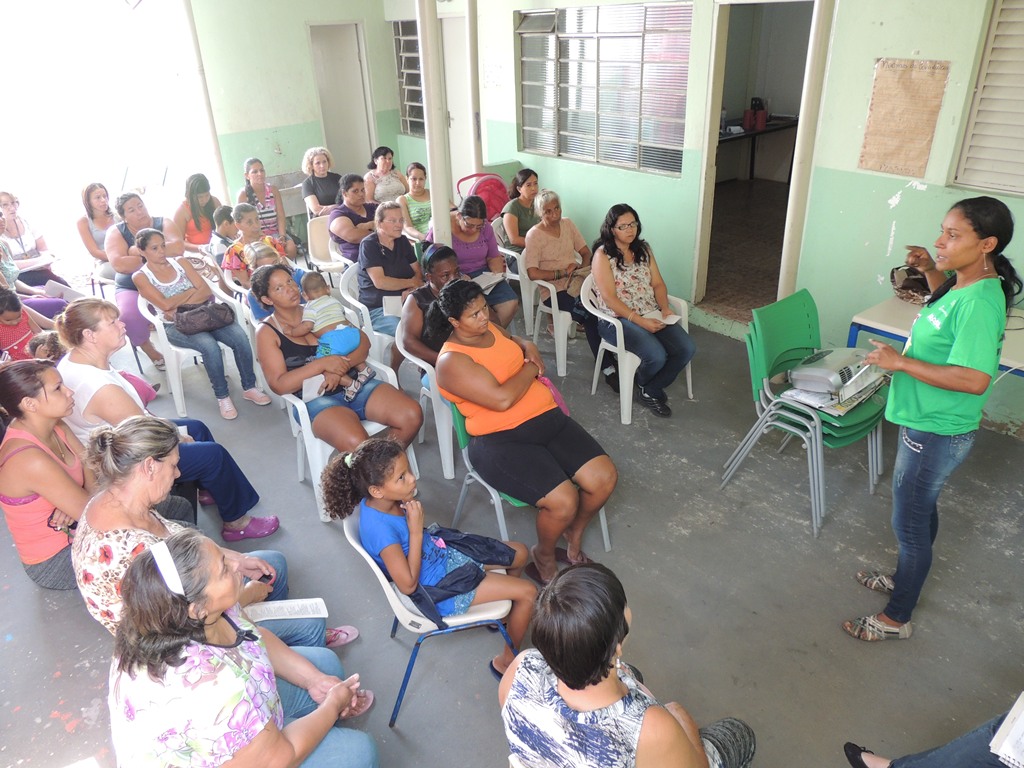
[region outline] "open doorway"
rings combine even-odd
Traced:
[[[814,3],[810,2],[785,2],[734,5],[730,8],[721,104],[728,124],[718,143],[705,294],[699,308],[713,314],[745,324],[751,319],[751,309],[773,302],[777,295],[789,194],[789,185]],[[762,100],[769,116],[764,130],[744,130],[743,119],[754,98]]]
[[[372,111],[368,97],[368,80],[357,24],[314,25],[310,27],[310,36],[314,75],[320,106],[325,145],[333,154],[335,171],[342,174],[353,172],[364,174],[373,150],[374,135],[370,118]]]

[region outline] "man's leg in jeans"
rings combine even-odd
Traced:
[[[916,754],[896,759],[891,763],[890,768],[1006,768],[999,758],[989,750],[989,744],[1005,717],[1005,713],[942,746]]]

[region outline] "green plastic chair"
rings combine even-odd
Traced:
[[[466,428],[465,418],[454,403],[450,403],[453,427],[464,464],[467,470],[456,508],[451,527],[457,528],[470,485],[477,483],[487,490],[496,513],[501,540],[509,540],[503,509],[503,500],[515,507],[531,507],[532,505],[495,489],[484,480],[473,467],[468,450],[470,436]],[[601,507],[599,514],[605,552],[611,551],[610,536],[607,521],[605,507]]]
[[[823,447],[841,448],[866,438],[868,450],[869,493],[873,493],[882,469],[881,428],[888,388],[884,386],[870,398],[847,413],[838,417],[781,397],[781,392],[789,387],[788,382],[773,390],[772,380],[791,369],[820,346],[820,332],[816,307],[808,291],[802,290],[770,306],[753,310],[754,318],[745,337],[750,367],[752,392],[758,419],[726,462],[721,489],[726,485],[763,435],[770,430],[779,429],[787,434],[780,453],[794,436],[800,439],[807,450],[813,533],[817,537],[825,511]]]

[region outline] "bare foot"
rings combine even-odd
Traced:
[[[553,554],[547,557],[542,557],[538,555],[537,545],[530,548],[531,556],[542,578],[546,581],[554,577],[557,573],[558,568]]]

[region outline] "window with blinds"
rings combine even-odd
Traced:
[[[1024,0],[996,0],[958,168],[956,180],[961,185],[992,191],[1024,193],[1024,78]]]
[[[425,133],[422,80],[421,75],[416,20],[393,22],[400,102],[400,111],[401,133],[422,137]]]
[[[523,150],[598,163],[679,175],[681,171],[692,16],[692,3],[665,5],[623,5],[573,8],[521,13],[517,25],[520,47],[520,121]]]

